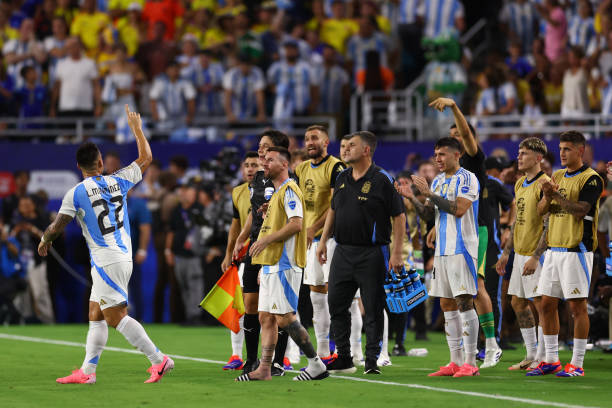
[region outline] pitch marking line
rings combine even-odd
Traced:
[[[562,408],[596,408],[548,401],[514,397],[497,394],[487,394],[483,393],[428,386],[419,384],[410,384],[387,381],[373,380],[361,378],[336,375],[330,377],[352,381],[420,389],[437,392],[450,393],[483,398],[508,401],[533,405],[552,406]],[[6,334],[0,332],[0,339],[14,340],[76,347],[84,348],[85,344],[81,343],[41,338]],[[225,361],[220,361],[193,357],[169,354],[173,359],[186,360],[212,364],[225,364]],[[137,350],[112,347],[105,347],[104,350],[135,354],[143,354]]]

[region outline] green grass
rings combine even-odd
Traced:
[[[98,369],[98,383],[92,386],[57,385],[54,378],[69,374],[70,370],[80,366],[84,350],[79,347],[31,342],[0,338],[0,348],[4,351],[0,368],[0,407],[100,407],[104,406],[133,407],[161,406],[176,407],[200,406],[213,407],[226,406],[263,407],[267,408],[285,405],[292,407],[368,407],[379,408],[395,406],[425,407],[510,406],[525,406],[525,403],[401,386],[397,384],[417,384],[432,387],[582,406],[610,406],[609,390],[612,383],[612,357],[597,351],[588,352],[585,364],[587,377],[563,379],[550,376],[539,378],[527,378],[521,373],[507,371],[507,366],[522,359],[523,349],[506,352],[497,368],[482,370],[481,376],[472,378],[429,378],[426,374],[449,360],[445,339],[438,333],[429,333],[430,343],[407,341],[406,347],[428,347],[428,357],[393,357],[393,367],[384,367],[382,376],[364,376],[361,371],[345,377],[397,383],[393,384],[358,382],[343,378],[332,378],[322,381],[299,383],[291,381],[292,373],[268,382],[236,383],[232,380],[238,373],[222,371],[220,365],[175,358],[176,368],[158,384],[145,385],[149,363],[144,356],[107,350],[102,355]],[[226,360],[230,353],[229,331],[221,328],[187,328],[170,325],[146,325],[149,335],[162,351],[169,354],[215,360]],[[87,327],[83,325],[59,325],[51,326],[0,327],[0,334],[6,334],[84,343]],[[128,349],[132,348],[118,332],[110,329],[108,346]],[[561,352],[561,361],[568,362],[570,352]]]

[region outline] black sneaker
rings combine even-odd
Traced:
[[[407,353],[403,345],[399,344],[397,344],[393,347],[392,351],[392,355],[395,356],[407,356]]]
[[[364,374],[381,374],[381,372],[375,360],[366,359],[365,365]]]
[[[247,374],[255,370],[256,370],[259,365],[259,360],[248,360],[248,358],[243,367],[243,374]]]
[[[274,376],[283,376],[285,375],[285,371],[283,367],[281,367],[278,363],[274,363],[271,367],[271,375]]]
[[[357,370],[352,361],[352,357],[348,356],[341,356],[339,355],[336,359],[327,365],[327,371],[331,373],[355,373]]]

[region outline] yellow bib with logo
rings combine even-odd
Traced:
[[[531,256],[535,251],[539,242],[543,229],[543,218],[537,213],[537,205],[541,197],[541,186],[540,181],[550,179],[547,175],[543,174],[528,184],[526,175],[522,177],[515,183],[515,200],[517,209],[516,220],[514,226],[514,249],[516,253],[525,256]]]
[[[250,211],[251,207],[250,198],[250,192],[248,183],[244,183],[235,187],[232,191],[232,201],[234,205],[238,211],[240,219],[240,227],[242,231],[242,227],[243,228]]]
[[[550,214],[548,236],[548,247],[577,248],[582,241],[584,230],[584,219],[575,217],[561,208],[559,204],[554,199],[550,206]],[[567,169],[563,169],[556,171],[553,175],[553,179],[559,186],[558,192],[562,195],[569,201],[578,202],[580,192],[589,178],[594,175],[600,177],[593,169],[589,168],[580,173],[566,178]],[[586,231],[593,236],[593,249],[597,246],[597,228],[599,204],[599,197],[596,202],[591,204],[595,206],[594,216],[592,222],[592,231]]]
[[[304,227],[308,228],[314,224],[318,219],[326,213],[330,206],[331,198],[331,189],[330,182],[332,177],[332,173],[337,163],[342,162],[331,155],[317,166],[313,167],[311,160],[304,161],[296,168],[295,173],[299,180],[299,185],[304,197]],[[322,228],[315,233],[315,237],[321,236]]]
[[[304,200],[301,192],[298,186],[293,179],[289,179],[280,189],[273,194],[269,202],[265,217],[260,232],[258,236],[258,240],[283,228],[288,222],[285,210],[285,192],[289,187],[301,203],[304,208]],[[284,241],[278,241],[270,244],[259,254],[252,259],[252,264],[267,265],[275,265],[280,261],[284,247]],[[297,233],[295,245],[295,264],[302,268],[305,268],[306,258],[306,230],[302,221],[302,227],[301,231]]]

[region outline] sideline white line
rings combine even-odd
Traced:
[[[483,393],[428,386],[419,384],[410,384],[386,381],[374,380],[361,378],[336,375],[332,375],[333,378],[342,379],[352,381],[396,386],[419,389],[438,392],[459,394],[468,396],[508,401],[534,405],[552,406],[562,408],[596,408],[577,405],[567,404],[555,402],[514,397],[497,394],[487,394]],[[0,332],[0,339],[16,340],[23,341],[85,348],[85,344],[81,343],[41,338],[6,334]],[[179,359],[214,364],[225,364],[225,361],[220,361],[193,357],[168,354],[174,359]],[[137,350],[112,347],[105,347],[106,350],[134,354],[142,354]]]

